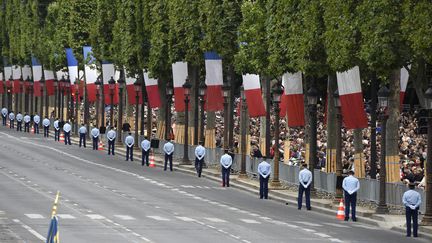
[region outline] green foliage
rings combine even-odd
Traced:
[[[99,60],[103,60],[112,61],[111,43],[113,42],[113,29],[114,23],[116,19],[116,9],[113,5],[113,0],[96,0],[96,9],[94,12],[94,18],[95,18],[90,30],[90,43],[92,47],[92,51],[95,58]]]

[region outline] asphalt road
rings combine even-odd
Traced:
[[[107,156],[104,152],[81,148],[76,145],[68,146],[39,135],[19,133],[0,126],[0,242],[44,242],[49,224],[52,204],[57,190],[61,193],[60,204],[58,210],[61,242],[90,242],[94,243],[125,242],[254,242],[408,242],[403,234],[356,222],[341,222],[332,217],[312,211],[299,210],[293,205],[286,205],[268,200],[259,200],[258,196],[232,188],[222,188],[218,183],[177,172],[164,171],[159,168],[142,167],[138,161],[126,162],[121,156]],[[409,242],[428,242],[428,240],[411,238]]]

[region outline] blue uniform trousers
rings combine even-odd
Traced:
[[[111,142],[108,138],[108,155],[113,154],[111,155],[115,155],[114,148],[115,140],[114,138]]]
[[[229,183],[230,171],[231,166],[230,166],[227,168],[226,169],[223,165],[222,167],[222,186],[225,187],[225,186],[229,187]]]
[[[10,120],[10,127],[11,129],[14,128],[14,120]]]
[[[143,167],[145,163],[148,167],[149,165],[149,156],[150,150],[146,151],[143,148],[142,151],[142,165]]]
[[[167,155],[166,153],[165,156],[164,171],[168,170],[167,169],[167,164],[168,160],[169,162],[170,171],[174,170],[172,168],[172,158],[173,154]]]
[[[34,132],[35,134],[39,134],[39,125],[35,123],[34,126]]]
[[[17,122],[17,131],[22,131],[22,122]]]
[[[126,145],[126,160],[127,162],[130,158],[131,161],[133,161],[133,145],[130,147]]]
[[[304,188],[302,184],[299,185],[298,202],[298,209],[301,209],[302,207],[303,192],[304,193],[305,193],[306,202],[306,206],[307,210],[309,210],[311,209],[310,200],[310,185],[306,188]]]
[[[344,191],[345,199],[345,220],[349,220],[350,208],[351,207],[352,220],[355,221],[356,221],[356,202],[357,194],[356,192],[350,195],[348,192]]]
[[[95,137],[92,138],[93,144],[92,142],[93,148],[93,150],[98,150],[98,137],[95,138]]]
[[[29,134],[30,129],[29,131],[30,123],[25,123],[24,126],[24,132],[28,132]]]
[[[64,132],[65,145],[71,145],[70,132]]]
[[[418,236],[418,207],[415,209],[414,210],[409,207],[405,207],[406,209],[406,222],[407,232],[407,236],[411,236],[411,220],[412,218],[413,232],[413,236],[416,237]]]
[[[201,177],[203,162],[204,164],[204,159],[201,159],[201,160],[197,158],[195,158],[195,168],[197,172],[198,177]]]
[[[44,137],[49,137],[49,127],[44,127]]]
[[[79,147],[84,146],[82,147],[86,147],[86,135],[85,133],[81,133],[79,134],[80,138],[79,143]]]
[[[268,199],[268,185],[269,177],[271,176],[267,176],[265,179],[262,175],[259,176],[260,180],[260,199]]]
[[[3,116],[3,126],[6,126],[7,124],[7,118]]]

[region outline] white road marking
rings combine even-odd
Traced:
[[[337,242],[341,243],[344,242],[340,240],[335,238],[330,238],[332,239],[328,239],[332,242]]]
[[[222,220],[224,219],[214,218],[203,218],[211,222],[218,223],[223,223],[228,221]]]
[[[151,218],[155,220],[162,221],[169,221],[171,220],[160,216],[148,216],[146,217]]]
[[[135,220],[135,218],[131,216],[127,215],[114,215],[114,217],[124,220]]]
[[[330,238],[330,236],[326,234],[322,233],[314,233],[315,235],[325,238]]]
[[[95,214],[87,214],[86,216],[90,218],[90,219],[97,220],[105,219],[105,217],[101,215]]]
[[[183,221],[188,222],[192,222],[196,220],[188,217],[183,217],[177,216],[179,217],[175,217]]]
[[[58,217],[62,219],[75,219],[76,217],[69,214],[57,214]]]
[[[20,224],[21,226],[32,234],[43,242],[46,242],[46,238],[33,229],[27,225],[23,223],[19,220],[17,219],[13,219],[14,222]]]
[[[340,224],[332,223],[323,223],[323,224],[335,227],[342,228],[352,228],[349,226]]]
[[[306,228],[303,228],[304,231],[314,233],[312,232],[317,232],[315,230]]]
[[[297,223],[309,226],[316,227],[320,227],[323,225],[307,222],[297,221],[294,223]]]
[[[253,219],[239,219],[242,221],[249,224],[261,224],[261,222],[259,222]]]
[[[31,219],[44,219],[45,217],[43,215],[39,214],[26,214],[24,215]]]

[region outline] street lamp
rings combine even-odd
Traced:
[[[39,111],[40,117],[43,117],[43,103],[44,91],[43,93],[44,89],[45,81],[43,77],[42,77],[40,81],[39,80],[40,86],[40,113]]]
[[[336,120],[337,118],[336,135],[337,139],[336,144],[336,175],[337,179],[336,184],[336,191],[335,202],[338,203],[343,196],[342,181],[343,183],[342,169],[343,171],[342,160],[342,138],[341,133],[342,127],[342,123],[341,104],[338,90],[336,88],[336,90],[333,95],[334,99],[334,105],[336,109]]]
[[[390,93],[388,88],[383,85],[378,92],[378,102],[380,110],[381,130],[381,151],[380,162],[379,183],[380,187],[379,194],[379,201],[378,206],[375,213],[384,214],[390,212],[386,203],[386,160],[385,162],[386,156],[386,126],[388,117],[387,110],[388,105],[389,101],[389,97]]]
[[[201,119],[200,134],[200,138],[199,140],[204,143],[205,139],[204,134],[204,127],[205,119],[204,110],[205,98],[207,90],[207,85],[206,85],[204,80],[200,82],[199,89],[199,93],[201,109],[200,112]]]
[[[279,141],[279,136],[280,132],[279,130],[280,110],[280,106],[281,98],[283,93],[283,89],[281,83],[278,81],[274,86],[272,90],[272,101],[274,106],[275,118],[274,127],[275,125],[275,131],[274,138],[275,136],[274,153],[273,178],[271,184],[274,187],[280,187],[281,185],[279,178],[279,171],[280,155],[279,146],[280,148]]]
[[[190,82],[188,77],[187,77],[184,84],[183,85],[185,100],[184,98],[185,106],[185,118],[184,137],[184,147],[183,160],[183,164],[189,164],[190,162],[188,156],[188,139],[189,119],[189,99],[192,86]]]
[[[13,81],[12,78],[12,74],[9,79],[9,82],[7,83],[8,93],[8,109],[9,111],[12,110],[12,85]],[[16,109],[15,112],[17,112]]]
[[[123,91],[125,86],[124,71],[122,71],[122,74],[117,82],[119,85],[119,97],[118,124],[118,130],[117,128],[118,134],[119,134],[117,139],[118,143],[118,144],[122,144],[122,136],[123,110]]]
[[[76,78],[74,82],[75,94],[75,132],[77,135],[78,131],[78,127],[80,122],[79,119],[79,101],[80,103],[79,94],[80,82],[78,78]]]
[[[67,121],[70,120],[70,111],[69,107],[70,108],[69,104],[70,100],[70,83],[71,85],[70,81],[69,77],[68,77],[65,83],[66,95],[66,119]]]
[[[24,113],[24,107],[22,107],[22,103],[24,103],[20,100],[22,99],[23,91],[24,81],[22,76],[21,74],[19,81],[19,89],[18,93],[19,92],[16,97],[17,97],[17,102],[18,106],[17,107],[19,108],[22,113]]]
[[[247,178],[246,169],[246,163],[247,143],[246,139],[247,127],[247,121],[246,117],[247,115],[246,113],[247,109],[246,98],[244,88],[245,87],[241,86],[241,115],[240,117],[241,123],[240,127],[241,131],[241,135],[240,139],[241,143],[241,160],[239,177],[242,178]]]
[[[99,123],[100,101],[100,94],[101,84],[100,78],[98,78],[95,83],[96,87],[96,99],[95,103],[96,115],[96,127],[99,128]]]
[[[316,164],[317,156],[316,157],[317,149],[317,109],[318,93],[317,89],[313,86],[308,90],[307,94],[307,98],[310,115],[310,137],[309,160],[309,168],[312,173],[311,192],[312,195],[315,194],[314,179],[314,169]]]
[[[166,114],[165,119],[166,117],[165,126],[165,139],[167,140],[171,138],[170,135],[171,129],[171,116],[170,118],[171,112],[171,104],[173,92],[173,87],[171,82],[168,82],[166,85],[166,91],[167,101]]]
[[[29,79],[29,106],[30,106],[29,110],[30,114],[33,114],[33,97],[34,81],[33,79]]]
[[[432,225],[432,148],[432,118],[431,114],[432,108],[432,80],[431,80],[428,88],[425,93],[424,98],[425,108],[429,111],[428,120],[428,128],[427,143],[428,151],[427,149],[426,170],[426,185],[425,191],[426,197],[426,208],[425,213],[420,224],[429,226]]]
[[[224,133],[223,135],[224,139],[223,143],[224,145],[224,149],[228,149],[229,145],[228,134],[229,129],[228,122],[229,124],[228,105],[228,100],[230,95],[231,85],[230,87],[229,77],[227,81],[228,82],[224,82],[222,88],[222,92],[224,100],[224,124]]]
[[[25,82],[25,96],[24,100],[25,104],[24,103],[25,111],[26,113],[30,113],[31,114],[29,110],[29,109],[30,104],[29,106],[30,97],[29,99],[30,94],[29,89],[30,91],[30,87],[31,81],[30,83],[30,78],[31,77],[27,76]]]
[[[58,90],[59,82],[57,78],[55,78],[53,84],[55,91],[54,109],[55,114],[54,117],[58,117],[59,115],[59,92]]]
[[[62,76],[62,77],[59,81],[59,101],[60,111],[59,109],[60,119],[61,121],[64,120],[64,91],[65,81],[66,83],[64,76]]]
[[[136,102],[135,111],[135,141],[138,142],[138,123],[139,105],[139,94],[141,90],[141,84],[138,78],[134,83],[134,89],[136,94],[135,97],[135,104]],[[139,149],[139,146],[136,146],[136,149]]]
[[[114,121],[114,109],[113,105],[114,101],[114,91],[116,84],[116,83],[112,76],[111,77],[109,81],[108,81],[110,93],[110,123],[110,127],[113,127]]]

